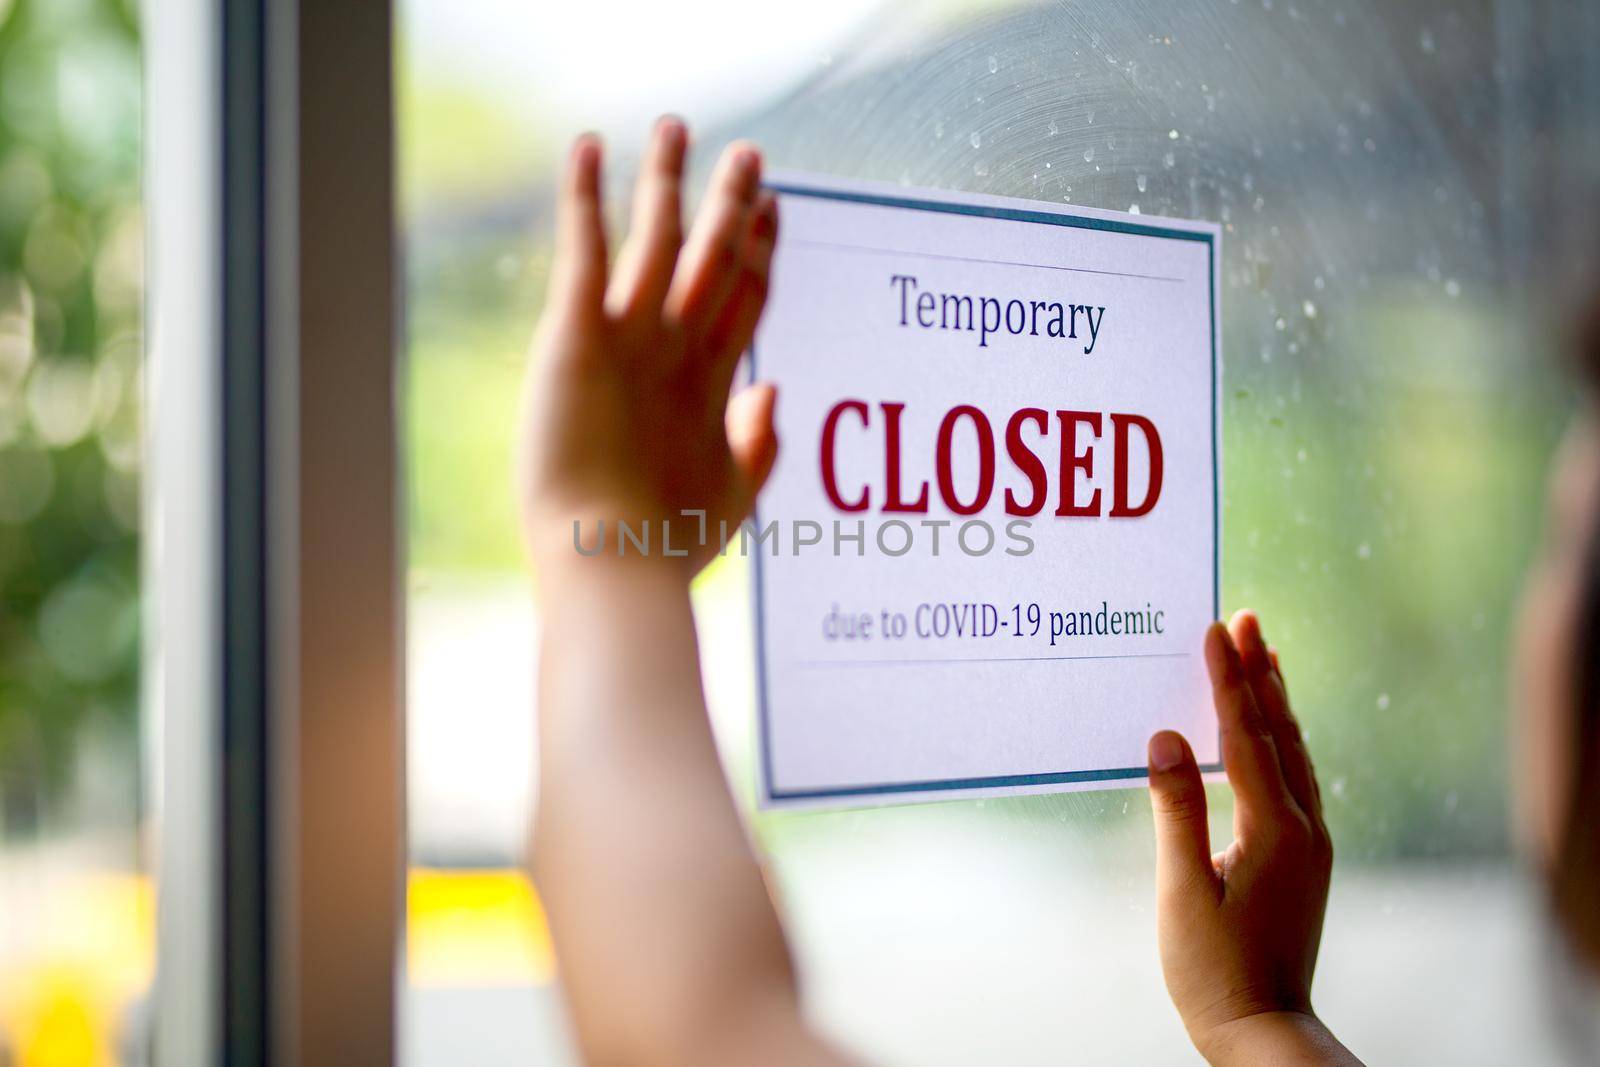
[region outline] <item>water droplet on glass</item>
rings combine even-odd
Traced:
[[[1345,798],[1347,790],[1347,779],[1343,776],[1337,776],[1330,783],[1330,790],[1334,797],[1342,801]]]
[[[1059,128],[1056,121],[1052,120],[1048,125],[1047,131],[1048,135],[1053,136],[1057,135],[1059,132]]]
[[[1136,215],[1141,214],[1140,208],[1137,203],[1134,203],[1129,206],[1128,213]]]
[[[1179,132],[1175,129],[1171,129],[1168,134],[1169,140],[1177,140],[1179,137]]]
[[[981,147],[981,134],[977,131],[973,131],[970,135],[969,139],[971,146],[975,149]]]
[[[1357,556],[1362,560],[1368,560],[1371,556],[1371,549],[1370,544],[1366,542],[1362,542],[1357,549]]]
[[[1315,303],[1308,299],[1303,302],[1303,311],[1305,316],[1309,319],[1314,319],[1317,315],[1317,309]]]
[[[1391,701],[1390,696],[1386,693],[1380,693],[1376,699],[1376,707],[1381,711],[1389,709]]]
[[[1286,327],[1286,322],[1281,316],[1275,320],[1274,325],[1276,330],[1283,331]]]
[[[1094,148],[1091,147],[1085,150],[1083,157],[1086,162],[1092,161],[1094,157]]]
[[[1143,193],[1147,191],[1148,177],[1143,174],[1136,174],[1136,186],[1139,192]]]
[[[1419,46],[1422,52],[1426,54],[1434,54],[1436,47],[1435,42],[1430,30],[1425,28],[1420,32],[1419,39]]]
[[[996,73],[999,65],[997,57],[991,54],[988,58],[988,69],[991,74]]]
[[[1175,154],[1169,150],[1163,157],[1163,163],[1166,168],[1170,169],[1175,166]]]
[[[1454,299],[1459,297],[1461,289],[1459,282],[1453,278],[1447,280],[1444,287],[1447,296]]]

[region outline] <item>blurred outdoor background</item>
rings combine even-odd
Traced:
[[[659,111],[683,113],[697,133],[700,174],[728,138],[756,137],[775,166],[1216,221],[1224,225],[1224,608],[1257,607],[1282,655],[1322,776],[1339,857],[1319,979],[1319,1009],[1372,1062],[1559,1063],[1542,1000],[1538,912],[1514,857],[1508,817],[1507,645],[1520,574],[1539,533],[1545,463],[1572,402],[1556,334],[1595,241],[1600,145],[1600,14],[1592,5],[1211,0],[1197,4],[983,3],[568,5],[407,0],[402,5],[401,146],[408,284],[411,543],[410,753],[412,858],[421,865],[498,870],[521,854],[529,794],[535,631],[508,493],[510,432],[524,350],[546,280],[553,175],[570,136],[591,127],[606,136],[617,226],[643,136]],[[1138,790],[756,819],[821,1023],[873,1062],[900,1064],[1184,1063],[1195,1060],[1163,991],[1154,945],[1148,799]],[[432,962],[415,940],[405,1029],[413,1062],[568,1063],[545,943],[530,937],[520,969],[488,927],[479,949]],[[752,691],[747,572],[734,560],[712,569],[698,588],[706,676],[733,785],[750,797]],[[1230,825],[1225,789],[1217,791],[1217,833]]]
[[[1542,999],[1539,917],[1514,855],[1509,825],[1506,649],[1519,577],[1539,533],[1544,466],[1572,402],[1558,331],[1599,232],[1600,9],[1571,4],[1230,0],[1180,4],[821,1],[779,10],[732,0],[572,5],[500,0],[400,0],[397,91],[407,319],[404,461],[409,485],[409,769],[412,868],[403,1036],[408,1064],[571,1064],[536,890],[519,871],[532,784],[536,633],[509,495],[512,416],[526,342],[546,279],[553,171],[573,133],[595,127],[607,137],[618,224],[634,157],[654,115],[671,109],[692,120],[701,170],[730,137],[757,137],[774,166],[1215,221],[1224,225],[1224,607],[1255,606],[1279,649],[1329,797],[1338,861],[1318,983],[1318,1009],[1372,1062],[1561,1063]],[[0,1064],[142,1063],[153,949],[148,759],[161,709],[139,707],[140,62],[136,0],[0,0],[0,988]],[[757,818],[820,1024],[883,1064],[1192,1063],[1154,955],[1148,801],[1138,790]],[[734,788],[751,797],[752,659],[747,572],[730,560],[698,585],[707,685]],[[1225,790],[1214,790],[1218,834],[1231,818]]]

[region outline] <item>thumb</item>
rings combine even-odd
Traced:
[[[1148,748],[1148,768],[1156,837],[1158,895],[1163,898],[1192,893],[1203,886],[1215,887],[1217,878],[1211,859],[1205,790],[1192,751],[1183,737],[1174,731],[1160,731],[1151,738]]]
[[[773,424],[776,390],[772,384],[763,382],[754,384],[741,390],[730,399],[726,412],[725,425],[730,451],[749,496],[744,506],[747,510],[763,486],[775,462],[778,446]]]

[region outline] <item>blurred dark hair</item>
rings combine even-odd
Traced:
[[[1570,751],[1575,762],[1560,843],[1549,874],[1553,907],[1578,956],[1595,972],[1600,972],[1600,521],[1590,542],[1573,651]],[[1600,402],[1600,296],[1588,302],[1575,334],[1573,347],[1593,402]]]

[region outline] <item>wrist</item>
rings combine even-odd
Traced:
[[[575,551],[569,543],[564,546],[532,549],[530,553],[535,579],[537,598],[543,610],[602,587],[619,586],[659,589],[666,588],[688,590],[696,570],[689,559],[678,556],[667,556],[656,552],[642,553],[634,551],[631,546],[621,555],[611,546],[604,552],[588,555]]]
[[[664,573],[682,572],[687,581],[737,535],[737,524],[711,519],[705,509],[670,512],[634,503],[619,505],[528,509],[523,526],[529,558],[543,583],[548,574],[559,578],[614,572],[620,564],[652,564]],[[619,568],[631,573],[644,568],[625,567]]]
[[[1307,1009],[1265,1011],[1233,1019],[1192,1035],[1197,1049],[1212,1067],[1231,1067],[1235,1065],[1294,1064],[1336,1064],[1356,1062],[1315,1014]]]

